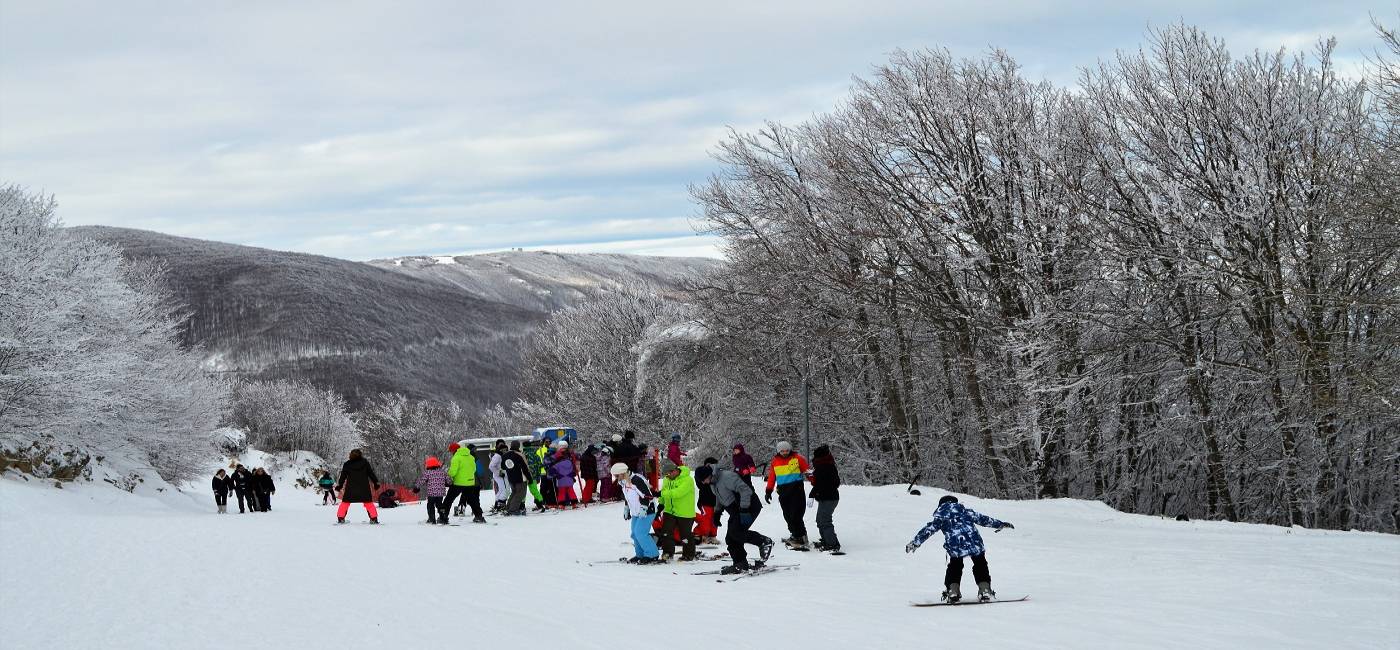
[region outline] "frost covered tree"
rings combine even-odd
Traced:
[[[136,452],[166,479],[187,479],[214,451],[208,437],[225,410],[228,390],[224,383],[202,371],[200,351],[180,347],[177,332],[183,317],[161,286],[159,268],[124,263],[118,248],[76,237],[61,229],[52,199],[30,194],[16,187],[0,188],[0,435],[9,446],[22,446],[42,437],[68,441],[97,455]]]
[[[268,452],[312,451],[331,464],[344,459],[350,450],[360,444],[361,438],[343,397],[334,391],[318,388],[303,380],[299,381],[265,381],[239,382],[234,387],[230,419],[232,424],[248,432],[248,442],[252,447]]]

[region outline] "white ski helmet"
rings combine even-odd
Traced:
[[[562,440],[557,440],[554,444],[555,449],[561,449],[569,447],[567,440]]]

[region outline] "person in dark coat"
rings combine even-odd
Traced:
[[[715,496],[711,486],[708,482],[703,483],[696,480],[698,498],[695,522],[695,535],[702,543],[711,544],[717,544],[718,519]],[[708,473],[712,473],[713,469],[718,463],[717,458],[709,457],[704,460],[702,467],[709,467]],[[699,472],[697,467],[697,476]]]
[[[751,455],[747,454],[744,445],[740,443],[736,443],[733,447],[732,456],[732,462],[733,470],[752,487],[752,476],[757,470],[756,465]]]
[[[362,503],[370,518],[370,523],[378,524],[377,512],[373,492],[379,488],[379,480],[369,462],[364,458],[360,449],[352,449],[342,468],[337,486],[341,500],[337,513],[338,523],[344,523],[351,503]]]
[[[227,506],[228,492],[233,489],[232,481],[223,469],[219,469],[216,473],[212,480],[212,489],[214,493],[218,514],[223,514],[227,513]]]
[[[724,574],[740,573],[762,565],[770,556],[774,543],[772,539],[753,530],[752,526],[762,508],[762,502],[753,489],[734,472],[722,468],[705,465],[696,470],[695,477],[697,484],[709,483],[715,495],[717,512],[724,511],[730,516],[725,540],[733,565],[721,569]],[[752,564],[748,562],[745,544],[758,546],[761,560]]]
[[[527,485],[531,483],[533,479],[527,459],[521,451],[520,441],[510,443],[509,451],[505,451],[505,446],[503,442],[499,444],[498,449],[503,452],[502,465],[506,480],[510,486],[508,501],[505,507],[505,514],[512,516],[524,516],[526,512],[524,504],[524,500],[527,493]]]
[[[580,496],[582,504],[586,506],[594,501],[593,495],[597,486],[599,477],[597,452],[599,448],[595,445],[588,445],[579,460],[578,472],[583,484]]]
[[[271,475],[263,468],[258,468],[254,472],[252,481],[256,489],[255,490],[259,504],[260,511],[265,512],[270,511],[270,503],[271,495],[275,493],[275,487]]]
[[[835,461],[827,445],[821,445],[813,451],[813,484],[808,497],[817,503],[816,521],[819,531],[819,539],[815,546],[818,551],[840,552],[840,544],[834,529],[833,513],[838,503],[840,480]]]
[[[241,513],[245,513],[245,500],[249,511],[257,511],[256,501],[251,483],[252,477],[248,470],[239,463],[230,477],[231,484],[236,496]]]

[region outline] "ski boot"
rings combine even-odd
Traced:
[[[759,547],[759,551],[760,559],[766,562],[770,558],[774,544],[773,540],[770,538],[765,538]]]
[[[373,524],[378,524],[380,523],[377,517],[373,517],[371,518],[370,519],[370,523]]]
[[[337,517],[337,524],[345,524],[346,522],[345,518],[343,517]]]
[[[721,575],[735,575],[744,573],[750,570],[750,566],[746,564],[737,564],[724,567],[720,570]]]
[[[992,590],[990,582],[978,582],[978,598],[979,602],[988,602],[996,599],[996,593]]]
[[[941,600],[950,604],[955,604],[961,600],[960,584],[956,583],[951,583],[946,585],[946,590],[942,593]]]
[[[486,519],[481,515],[475,515],[472,520],[473,523],[487,523]]]

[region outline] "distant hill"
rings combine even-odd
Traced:
[[[684,281],[718,265],[718,260],[704,258],[643,256],[615,254],[564,254],[540,251],[526,251],[457,256],[426,257],[422,256],[374,260],[368,264],[422,278],[445,282],[484,298],[541,311],[552,312],[628,286],[650,287],[665,292],[675,292]]]
[[[207,348],[209,368],[256,379],[302,378],[344,394],[355,407],[377,392],[394,391],[419,399],[454,400],[466,407],[512,402],[517,393],[520,354],[534,330],[554,311],[627,286],[645,286],[661,292],[676,291],[683,280],[719,263],[704,258],[659,258],[619,255],[518,252],[440,258],[411,257],[365,263],[172,236],[148,231],[87,225],[70,229],[75,234],[117,244],[128,258],[157,260],[169,269],[169,283],[177,299],[191,310],[183,341]]]

